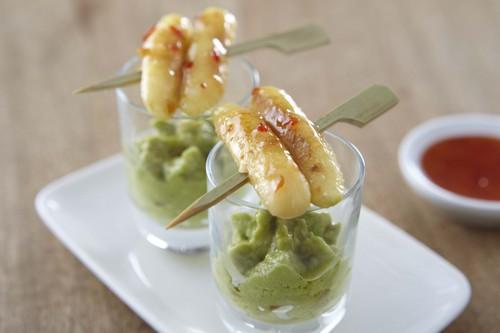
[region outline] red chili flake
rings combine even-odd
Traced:
[[[318,172],[320,170],[320,166],[316,164],[315,164],[311,167],[311,171],[314,172]]]
[[[187,61],[184,63],[184,67],[188,69],[192,68],[194,64],[192,61]]]
[[[275,193],[276,192],[282,187],[283,187],[283,186],[285,182],[284,178],[281,174],[280,177],[280,178],[277,185],[275,189]]]
[[[293,116],[290,117],[290,118],[286,120],[283,124],[283,126],[288,127],[294,126],[295,125],[299,122],[298,118],[297,118]]]
[[[258,94],[260,90],[261,89],[257,87],[252,90],[252,95],[254,96]]]
[[[219,63],[221,60],[220,55],[214,50],[212,50],[211,55],[213,60],[217,63]]]
[[[177,27],[172,25],[171,27],[170,25],[170,30],[180,38],[184,38],[182,37],[184,36],[182,31],[178,28]]]
[[[153,26],[150,26],[143,36],[143,42],[147,40],[152,33],[156,30],[156,26],[155,25],[151,25]]]
[[[206,82],[202,82],[201,84],[200,82],[200,87],[204,89],[207,88],[207,83]]]
[[[268,127],[263,123],[259,123],[258,127],[257,125],[257,130],[260,132],[266,132],[268,131]]]

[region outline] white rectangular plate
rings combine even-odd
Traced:
[[[179,255],[157,249],[147,243],[135,229],[126,190],[121,157],[116,156],[99,162],[64,177],[45,187],[36,198],[37,211],[51,231],[97,276],[132,309],[155,329],[162,332],[181,333],[225,332],[214,306],[215,290],[212,284],[207,254],[189,255]],[[464,308],[470,298],[470,286],[463,274],[437,254],[369,209],[363,207],[360,219],[359,233],[347,314],[335,332],[438,332],[447,326]]]

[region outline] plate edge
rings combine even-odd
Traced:
[[[442,331],[454,321],[465,309],[470,302],[472,291],[470,282],[464,273],[451,263],[445,258],[425,244],[401,228],[391,222],[383,216],[367,206],[363,205],[362,209],[366,214],[370,215],[375,219],[379,221],[386,229],[391,230],[392,233],[396,233],[418,246],[428,254],[445,266],[455,275],[462,285],[462,289],[464,292],[458,304],[449,311],[448,315],[444,323],[438,327],[438,331]]]
[[[114,287],[121,284],[104,271],[100,269],[99,265],[90,257],[80,247],[69,242],[70,237],[60,228],[54,223],[50,213],[44,203],[50,194],[67,185],[68,181],[75,182],[97,170],[113,166],[122,160],[122,156],[117,154],[76,170],[52,181],[42,188],[37,194],[34,201],[35,208],[41,220],[54,235],[69,251],[73,255],[118,298],[127,305],[130,309],[155,330],[159,332],[174,333],[173,331],[165,329],[161,322],[141,305],[138,299],[127,292],[125,288]]]

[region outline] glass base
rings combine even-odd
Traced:
[[[235,310],[218,296],[217,308],[220,316],[226,328],[233,333],[329,333],[337,326],[344,317],[346,312],[346,295],[344,295],[336,305],[327,312],[314,319],[298,323],[288,324],[270,324],[254,320],[238,311]]]
[[[209,250],[209,234],[208,227],[190,229],[174,228],[170,230],[166,230],[163,225],[160,224],[141,210],[132,201],[131,203],[133,210],[133,217],[136,227],[148,242],[156,247],[178,253],[194,253]]]

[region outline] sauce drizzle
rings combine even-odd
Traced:
[[[423,169],[426,174],[433,182],[441,187],[457,194],[473,198],[487,200],[496,200],[500,201],[500,139],[492,137],[480,136],[465,136],[459,137],[448,138],[433,144],[425,151],[422,157],[421,162]]]
[[[214,50],[212,50],[211,55],[212,59],[217,63],[220,63],[221,59],[219,54]]]

